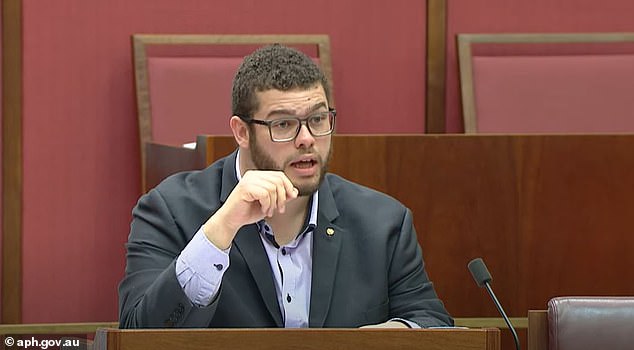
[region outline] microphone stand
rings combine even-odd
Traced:
[[[484,281],[484,285],[487,291],[493,300],[496,307],[502,316],[508,327],[512,333],[514,339],[515,345],[517,350],[521,350],[520,349],[519,339],[516,332],[505,312],[502,308],[501,305],[495,295],[488,281]]]

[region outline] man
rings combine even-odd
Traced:
[[[134,210],[127,252],[126,276],[120,285],[120,326],[125,328],[160,327],[425,327],[451,325],[452,321],[428,280],[412,223],[412,212],[391,197],[350,182],[326,171],[332,148],[331,139],[336,113],[329,105],[329,84],[322,71],[304,54],[279,44],[260,49],[245,58],[234,79],[231,128],[239,150],[203,170],[174,174],[140,199]]]

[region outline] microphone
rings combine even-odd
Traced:
[[[512,333],[514,340],[516,349],[520,350],[520,346],[518,337],[516,332],[500,303],[496,297],[489,283],[491,282],[492,278],[485,264],[481,258],[476,258],[468,263],[468,268],[479,287],[484,287],[487,291],[491,297],[495,305],[505,321],[507,325]]]

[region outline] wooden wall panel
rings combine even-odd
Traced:
[[[634,295],[633,277],[634,255],[628,253],[634,250],[633,223],[630,219],[634,212],[634,152],[634,135],[536,135],[532,136],[430,135],[389,136],[336,135],[331,170],[347,178],[392,195],[411,208],[428,271],[450,313],[456,317],[500,317],[485,291],[477,287],[467,270],[466,264],[475,257],[483,257],[492,273],[494,290],[510,317],[526,317],[528,310],[545,308],[549,298],[564,295]],[[206,150],[208,163],[231,152],[232,137],[215,137],[208,140],[201,136],[198,142],[201,150]],[[169,153],[156,153],[148,169],[162,170],[166,164],[178,164],[182,170],[195,165],[182,164],[182,157],[172,148]],[[505,329],[502,333],[502,346],[509,349],[513,343],[510,333]],[[526,345],[526,330],[519,330],[520,341]]]
[[[22,245],[21,237],[22,223],[22,122],[21,118],[22,110],[22,83],[21,79],[22,65],[22,11],[21,0],[4,0],[2,4],[2,154],[2,274],[2,323],[17,323],[21,321]]]
[[[430,276],[450,313],[457,317],[500,317],[486,293],[475,285],[465,265],[473,258],[483,256],[493,276],[493,288],[510,317],[526,317],[528,309],[543,309],[550,298],[559,295],[633,295],[634,289],[632,284],[634,260],[627,252],[634,248],[634,242],[629,233],[634,227],[628,218],[634,213],[634,187],[626,178],[634,174],[634,157],[629,155],[634,137],[612,138],[608,136],[494,137],[440,136],[421,140],[393,140],[387,143],[384,162],[388,173],[385,187],[377,187],[401,200],[413,210],[417,230]],[[512,342],[507,332],[503,332],[502,348],[511,348]],[[522,343],[526,332],[519,331]]]
[[[499,316],[487,294],[476,286],[466,268],[467,262],[476,257],[484,257],[493,276],[493,287],[510,317],[525,317],[528,309],[543,309],[550,298],[559,295],[631,295],[634,291],[632,266],[634,261],[626,252],[634,248],[634,243],[629,234],[634,226],[628,219],[634,212],[634,187],[626,178],[634,174],[634,160],[625,144],[634,141],[631,136],[622,138],[569,136],[555,137],[479,137],[442,136],[421,140],[393,141],[383,163],[389,173],[386,187],[382,189],[401,200],[413,210],[416,225],[430,275],[449,311],[456,317]],[[513,344],[508,333],[503,331],[502,343],[506,349]],[[523,343],[525,332],[519,332]]]
[[[394,196],[411,209],[429,274],[449,311],[456,317],[499,316],[486,293],[477,287],[467,269],[467,262],[476,257],[483,257],[493,276],[493,287],[510,317],[526,317],[528,309],[543,309],[550,298],[562,295],[634,295],[634,255],[628,253],[634,250],[634,222],[630,219],[634,212],[634,154],[634,135],[539,135],[527,136],[439,135],[380,136],[376,135],[336,135],[334,142],[334,153],[330,168],[332,172]],[[210,143],[221,145],[230,143],[231,137],[211,138]]]

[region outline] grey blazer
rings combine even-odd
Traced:
[[[134,209],[127,249],[127,264],[124,278],[119,286],[119,318],[121,328],[206,327],[284,327],[277,300],[273,274],[255,224],[242,227],[236,235],[230,251],[230,266],[224,274],[219,293],[209,306],[203,307],[193,305],[183,291],[175,275],[175,260],[200,227],[223,203],[237,183],[234,153],[203,170],[181,173],[171,176],[141,198]],[[332,174],[327,174],[319,190],[318,225],[313,234],[313,259],[309,327],[354,327],[382,322],[397,317],[414,321],[423,327],[451,325],[453,321],[438,298],[425,271],[421,252],[413,226],[411,212],[395,199]],[[334,230],[334,235],[326,235],[327,228]]]

